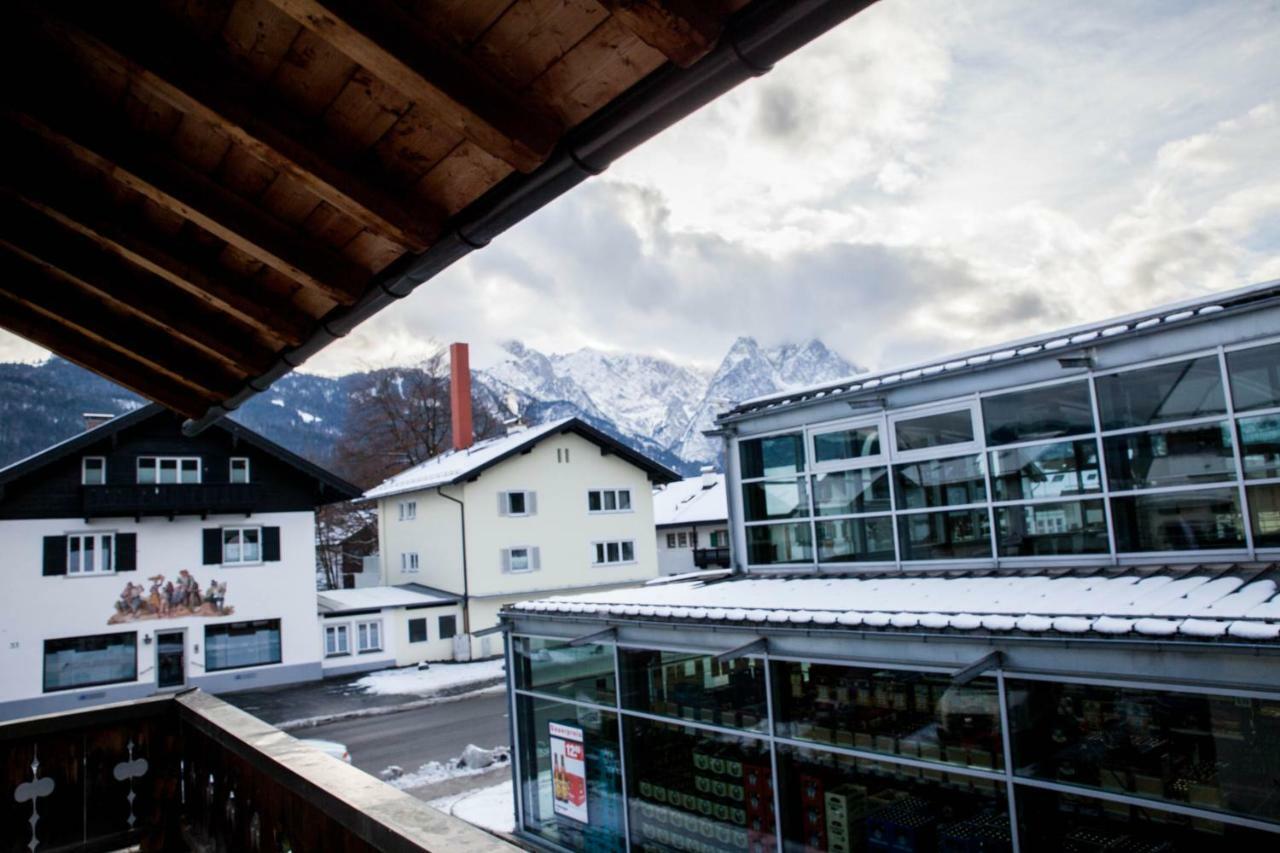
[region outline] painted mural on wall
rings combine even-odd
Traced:
[[[203,591],[198,581],[186,570],[181,570],[176,579],[168,582],[163,574],[149,577],[150,588],[129,581],[115,603],[115,614],[110,617],[108,625],[150,619],[166,619],[188,617],[216,617],[234,614],[234,608],[225,604],[227,582],[211,581]]]

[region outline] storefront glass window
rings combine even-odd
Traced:
[[[779,782],[782,800],[784,850],[788,853],[812,853],[818,851],[909,851],[916,853],[971,851],[994,853],[1013,849],[1004,786],[995,780],[963,776],[940,769],[925,769],[783,745],[778,748]]]
[[[903,509],[950,506],[982,502],[986,500],[986,485],[983,458],[980,454],[894,466],[898,508]]]
[[[740,446],[741,477],[744,479],[800,473],[804,470],[805,460],[803,436],[799,433],[741,441]]]
[[[1094,501],[1041,503],[1032,505],[995,508],[998,536],[998,554],[1004,557],[1107,553],[1109,546],[1103,501]]]
[[[878,456],[882,453],[879,426],[869,426],[822,433],[814,435],[814,462],[818,464]]]
[[[889,478],[887,468],[877,467],[821,474],[813,478],[815,511],[817,515],[845,515],[868,512],[889,511],[891,507]]]
[[[1225,413],[1225,397],[1223,393],[1220,366],[1216,356],[1207,356],[1192,360],[1162,365],[1099,377],[1095,380],[1103,430],[1138,427]]]
[[[993,485],[995,500],[1002,501],[1055,497],[1065,497],[1099,491],[1101,487],[1096,440],[1091,439],[1076,441],[1055,443],[994,452],[990,454]]]
[[[1004,444],[1088,433],[1095,430],[1092,404],[1087,383],[1082,381],[1015,392],[983,399],[983,417],[989,445]]]
[[[1267,346],[1228,353],[1226,357],[1235,411],[1243,411],[1280,406],[1280,343]]]
[[[881,670],[802,662],[774,662],[776,733],[780,736],[844,747],[989,770],[1004,766],[997,691],[994,680],[981,678],[963,686],[955,686],[947,676],[913,671]]]
[[[1280,478],[1280,415],[1268,415],[1239,420],[1241,454],[1246,479]]]
[[[1112,499],[1112,517],[1115,528],[1116,546],[1119,552],[1163,551],[1242,548],[1245,544],[1237,489],[1231,488],[1203,491],[1150,494]]]
[[[616,715],[602,710],[519,696],[520,791],[524,830],[551,842],[576,850],[618,853],[626,848],[622,816],[621,763]]]
[[[880,516],[865,518],[845,519],[837,521],[821,521],[816,524],[818,559],[821,563],[888,561],[895,560],[894,539],[894,523],[892,517]]]
[[[988,511],[984,508],[947,512],[898,515],[898,521],[902,560],[927,560],[969,558],[990,558],[991,548]]]
[[[1016,773],[1026,776],[1280,822],[1280,802],[1275,781],[1280,778],[1280,701],[1274,701],[1011,679],[1006,683]]]
[[[755,738],[730,736],[681,725],[631,718],[625,720],[630,826],[633,850],[736,851],[755,853],[775,850],[775,827],[771,763],[767,747]]]
[[[132,632],[45,640],[43,662],[45,692],[137,680],[137,634]]]
[[[974,434],[971,411],[967,408],[962,410],[921,416],[899,420],[893,425],[897,451],[910,451],[970,442],[974,440]]]
[[[1263,548],[1280,547],[1280,484],[1251,487],[1247,489],[1254,543],[1256,547]]]
[[[623,684],[622,706],[627,709],[728,727],[762,731],[768,728],[763,663],[760,659],[745,657],[721,663],[713,657],[676,652],[622,648],[619,653]]]
[[[809,523],[801,524],[783,524],[750,526],[746,528],[749,563],[755,565],[765,565],[804,562],[811,562],[813,558],[812,542]]]
[[[581,701],[612,705],[615,701],[615,678],[613,649],[612,645],[590,644],[571,646],[566,642],[541,638],[516,637],[513,646],[516,686],[521,689],[557,695]]]
[[[1113,436],[1104,439],[1104,445],[1110,489],[1142,489],[1234,480],[1236,475],[1230,426],[1224,422]]]
[[[779,481],[766,481],[743,484],[743,495],[744,515],[746,521],[758,521],[809,516],[808,500],[803,479],[791,479]]]

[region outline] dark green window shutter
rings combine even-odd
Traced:
[[[281,557],[280,532],[280,527],[264,527],[262,530],[262,549],[264,562],[269,562],[280,561]]]
[[[136,571],[136,533],[127,533],[125,534],[116,534],[115,538],[116,556],[116,563],[115,570],[119,572]]]
[[[47,576],[58,575],[65,575],[67,567],[67,536],[46,536],[43,540],[43,575]]]
[[[222,563],[222,537],[220,528],[205,528],[203,532],[203,565],[216,565]]]

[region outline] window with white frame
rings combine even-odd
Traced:
[[[502,549],[502,561],[504,571],[512,573],[530,572],[540,568],[538,557],[538,548],[530,546],[519,546]]]
[[[416,501],[402,501],[398,503],[398,512],[400,521],[407,521],[416,519],[416,511],[417,505]]]
[[[325,632],[325,653],[327,657],[346,655],[350,654],[350,629],[348,624],[326,625]]]
[[[262,534],[259,526],[222,527],[222,564],[229,565],[255,564],[262,562]]]
[[[115,533],[82,533],[67,535],[67,575],[76,575],[112,573],[115,568]]]
[[[199,457],[160,456],[142,456],[137,458],[136,479],[138,484],[197,484],[201,482],[201,462]]]
[[[246,484],[250,483],[250,460],[246,457],[231,457],[229,463],[229,482],[233,484]]]
[[[677,548],[677,534],[673,533],[666,533],[666,544],[668,549],[673,549]]]
[[[620,540],[616,541],[597,542],[593,544],[593,565],[606,565],[635,562],[634,540]]]
[[[589,512],[596,513],[621,512],[628,512],[632,510],[631,489],[594,489],[588,491],[588,504]]]
[[[684,548],[688,547],[688,536],[686,532],[679,532],[677,535],[677,543],[679,548]]]
[[[357,651],[361,653],[380,651],[382,647],[382,625],[381,620],[358,621],[355,626],[356,630]]]
[[[403,572],[415,573],[419,571],[419,554],[416,552],[403,552],[401,555],[401,568]]]
[[[105,457],[97,456],[90,456],[82,458],[82,485],[104,485],[106,481],[106,462]]]
[[[505,491],[499,493],[499,514],[503,516],[513,516],[518,517],[536,514],[536,494],[531,491],[521,491]]]

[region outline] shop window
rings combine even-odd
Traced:
[[[1095,428],[1091,398],[1087,382],[1080,381],[1019,391],[984,398],[982,402],[983,416],[988,444],[993,445],[1039,440],[1093,432]]]
[[[1280,547],[1280,484],[1271,484],[1247,488],[1254,545],[1260,548],[1271,548]]]
[[[888,469],[883,467],[875,467],[819,474],[813,478],[813,494],[815,513],[820,516],[829,515],[843,515],[890,511],[891,503]]]
[[[986,494],[985,466],[981,454],[944,459],[931,460],[894,466],[897,505],[899,509],[951,506],[985,502]]]
[[[136,632],[44,640],[43,656],[43,691],[48,692],[135,681],[137,677]]]
[[[991,473],[995,500],[1004,501],[1071,496],[1099,491],[1101,487],[1096,440],[1085,440],[1054,443],[994,452],[990,454]]]
[[[984,508],[978,509],[933,513],[918,513],[897,516],[902,560],[929,560],[975,558],[991,558],[991,548],[988,511]]]
[[[743,485],[743,494],[744,516],[746,521],[758,521],[797,517],[807,517],[809,513],[808,500],[803,479],[791,479],[780,481],[751,482]]]
[[[1216,355],[1098,377],[1095,381],[1103,430],[1139,427],[1226,413],[1220,366]]]
[[[915,416],[893,418],[895,446],[897,452],[921,451],[974,442],[973,411],[967,407],[959,410]]]
[[[1006,683],[1015,771],[1018,775],[1083,787],[1127,793],[1132,796],[1280,822],[1280,800],[1275,793],[1280,774],[1280,701],[1010,679]],[[1193,850],[1222,849],[1211,845]]]
[[[800,433],[789,434],[741,441],[739,445],[742,479],[747,479],[801,473],[805,466],[805,458],[803,437]]]
[[[563,848],[596,853],[620,853],[626,848],[621,787],[621,760],[617,715],[603,710],[522,696],[517,696],[520,790],[524,831]]]
[[[580,701],[596,702],[613,705],[615,701],[615,679],[613,646],[592,643],[574,647],[565,642],[541,638],[516,637],[513,646],[516,686],[520,689],[562,696]]]
[[[1237,489],[1230,488],[1201,491],[1148,494],[1111,499],[1117,552],[1171,551],[1244,548],[1245,542]]]
[[[812,542],[810,528],[808,523],[796,524],[757,525],[745,527],[748,553],[748,562],[753,565],[765,565],[812,562],[813,558]]]
[[[408,641],[411,643],[419,643],[428,641],[428,620],[425,618],[413,618],[408,620]]]
[[[1058,502],[996,508],[996,521],[998,540],[998,552],[1001,557],[1020,557],[1083,554],[1106,554],[1110,549],[1103,501],[1098,501]]]
[[[879,425],[871,425],[820,432],[813,434],[813,461],[815,466],[837,463],[849,463],[876,458],[882,456],[880,429]]]
[[[105,457],[95,456],[90,456],[82,458],[82,485],[103,485],[106,481],[106,462]]]
[[[991,770],[1004,767],[997,688],[994,679],[980,678],[958,687],[947,676],[913,671],[883,670],[801,662],[774,662],[773,677],[777,734],[784,737],[909,758]]]
[[[853,562],[890,562],[895,559],[894,536],[894,523],[891,516],[880,516],[832,521],[819,521],[816,526],[818,557],[819,562],[826,563]]]
[[[769,752],[764,743],[751,737],[716,734],[682,725],[631,718],[625,720],[630,825],[632,850],[684,850],[773,851],[776,846],[772,773]]]
[[[627,709],[721,726],[762,731],[767,728],[764,664],[762,660],[746,657],[722,662],[713,657],[677,652],[630,649],[618,649],[623,689],[622,706]]]
[[[913,853],[952,853],[956,851],[1010,852],[1012,841],[1004,784],[991,779],[965,776],[955,772],[919,768],[783,745],[778,747],[778,770],[785,851],[909,851]]]
[[[226,669],[281,663],[281,636],[280,619],[205,626],[205,668],[207,672]]]
[[[1227,481],[1237,478],[1230,426],[1224,422],[1112,436],[1103,440],[1109,483],[1111,490],[1142,489]]]
[[[1228,353],[1226,357],[1228,374],[1230,379],[1234,408],[1238,412],[1280,406],[1280,343]]]
[[[1240,450],[1246,479],[1276,478],[1280,477],[1280,415],[1270,415],[1239,420],[1238,424],[1240,433]]]

